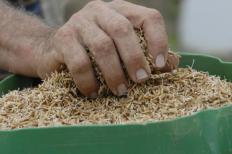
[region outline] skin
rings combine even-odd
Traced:
[[[111,2],[105,2],[97,0],[89,3],[83,8],[72,16],[69,21],[59,28],[53,28],[46,25],[41,21],[35,17],[18,10],[12,8],[0,1],[0,68],[15,73],[35,77],[44,78],[52,72],[59,69],[61,65],[66,65],[70,72],[80,92],[86,96],[91,97],[96,97],[99,86],[95,76],[91,62],[86,50],[86,46],[95,58],[97,64],[101,71],[108,86],[115,95],[125,95],[127,92],[127,81],[125,77],[125,73],[122,67],[123,63],[129,76],[133,81],[139,83],[143,82],[149,78],[151,72],[147,62],[139,44],[138,39],[133,28],[143,28],[148,45],[149,52],[154,57],[154,64],[156,68],[163,68],[167,62],[168,45],[167,36],[164,23],[162,16],[157,10],[137,5],[121,0],[115,0]]]

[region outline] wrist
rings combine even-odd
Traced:
[[[55,59],[57,52],[55,48],[54,36],[56,32],[56,29],[50,28],[50,27],[46,29],[45,28],[43,32],[42,30],[43,35],[39,38],[36,39],[32,45],[32,51],[31,49],[32,55],[31,60],[33,60],[29,63],[31,63],[36,76],[39,77],[43,78],[44,76],[44,74],[50,73],[51,65],[52,62],[53,64],[53,59]]]
[[[50,43],[50,39],[52,36],[54,32],[54,30],[48,27],[44,27],[38,29],[37,33],[34,33],[33,36],[24,36],[19,38],[15,38],[15,41],[12,40],[12,48],[10,53],[14,53],[11,55],[7,56],[15,60],[16,61],[12,61],[8,68],[9,71],[15,73],[33,77],[40,77],[39,70],[42,64],[43,65],[47,63],[47,59],[46,57],[49,51],[52,47]]]

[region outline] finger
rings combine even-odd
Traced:
[[[147,40],[148,48],[148,50],[153,57],[154,59],[154,63],[157,68],[163,68],[165,65],[167,60],[168,50],[168,42],[167,35],[165,31],[163,20],[161,20],[161,16],[159,15],[155,15],[155,12],[154,14],[148,15],[148,17],[144,20],[143,27],[144,32],[146,40]]]
[[[138,38],[134,31],[133,27],[129,21],[124,17],[111,9],[105,5],[95,4],[98,5],[99,10],[97,15],[96,13],[96,21],[101,28],[113,39],[121,58],[126,68],[129,75],[133,81],[138,82],[142,82],[148,79],[150,75],[150,69],[145,57],[144,53],[142,51],[141,47],[140,47]]]
[[[179,58],[181,58],[177,55],[171,52],[169,52],[166,65],[165,64],[165,68],[164,66],[160,71],[163,72],[170,72],[178,67],[179,63]]]
[[[79,24],[83,24],[78,29],[78,33],[80,34],[82,41],[89,49],[90,51],[93,55],[97,64],[99,67],[108,86],[115,95],[119,95],[119,96],[128,94],[127,93],[127,82],[126,82],[123,70],[121,66],[119,58],[113,42],[111,38],[94,23],[86,20],[79,22]]]
[[[67,66],[80,92],[86,96],[94,98],[95,97],[97,97],[98,88],[99,88],[97,81],[95,77],[94,72],[91,65],[91,62],[88,56],[86,51],[84,49],[79,43],[76,39],[74,34],[73,31],[67,30],[60,30],[57,34],[58,39],[62,40],[63,43],[62,46],[58,49],[62,51],[64,62]]]
[[[146,41],[147,39],[148,45],[148,49],[150,53],[153,57],[154,59],[154,63],[157,68],[162,68],[165,66],[167,58],[168,48],[168,40],[166,32],[165,27],[164,21],[162,16],[157,10],[148,8],[130,3],[125,1],[117,0],[116,0],[109,3],[108,4],[111,8],[115,9],[118,12],[126,17],[134,26],[134,27],[141,28],[144,30]]]

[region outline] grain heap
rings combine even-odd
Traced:
[[[28,88],[21,91],[12,91],[0,98],[0,129],[12,129],[30,127],[39,127],[81,124],[111,124],[132,123],[170,119],[191,114],[197,111],[213,107],[219,107],[228,104],[232,101],[232,83],[222,80],[218,77],[214,76],[210,76],[206,73],[193,70],[190,68],[178,68],[171,72],[160,74],[153,73],[150,80],[142,84],[135,84],[129,80],[129,91],[127,97],[120,98],[113,96],[105,86],[101,86],[100,92],[101,97],[93,100],[83,97],[79,94],[70,74],[64,71],[59,73],[54,73],[41,84],[34,88]],[[173,58],[174,54],[170,53],[169,60]],[[174,68],[176,64],[171,66],[170,63],[168,69]],[[146,50],[145,46],[142,47]]]
[[[210,76],[206,73],[196,71],[189,68],[179,68],[170,73],[166,73],[158,75],[152,75],[152,78],[144,84],[130,84],[128,96],[127,97],[119,98],[111,95],[94,100],[90,100],[86,98],[82,98],[76,91],[75,85],[69,73],[55,73],[36,88],[31,88],[20,91],[13,91],[7,94],[0,99],[0,129],[12,129],[26,127],[37,127],[62,125],[85,124],[110,124],[142,122],[152,120],[159,120],[170,119],[185,115],[189,115],[200,110],[212,107],[219,107],[232,101],[232,84],[214,76]]]

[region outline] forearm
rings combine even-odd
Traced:
[[[126,75],[123,68],[125,68],[128,75],[134,82],[140,83],[148,79],[151,73],[151,69],[148,64],[146,57],[141,47],[137,36],[133,28],[143,28],[144,43],[148,51],[150,60],[152,64],[152,70],[157,69],[161,70],[165,68],[168,56],[168,39],[166,34],[164,22],[161,14],[156,10],[140,6],[121,0],[115,0],[111,2],[92,1],[75,14],[62,26],[54,31],[39,20],[26,14],[8,7],[0,2],[0,68],[16,73],[44,78],[53,72],[59,70],[60,66],[65,65],[70,72],[80,92],[89,97],[96,97],[99,88],[96,76],[94,72],[88,52],[92,54],[99,69],[108,86],[115,95],[124,95],[127,91],[127,82]],[[173,65],[176,66],[178,59],[172,56]],[[89,50],[85,50],[87,47]]]
[[[12,8],[6,4],[0,0],[0,20],[1,18],[0,27],[0,69],[2,69],[15,73],[32,76],[38,76],[35,69],[37,64],[37,58],[33,52],[39,48],[42,42],[46,42],[45,40],[51,35],[52,29],[46,25],[36,17],[29,15],[22,11]]]

